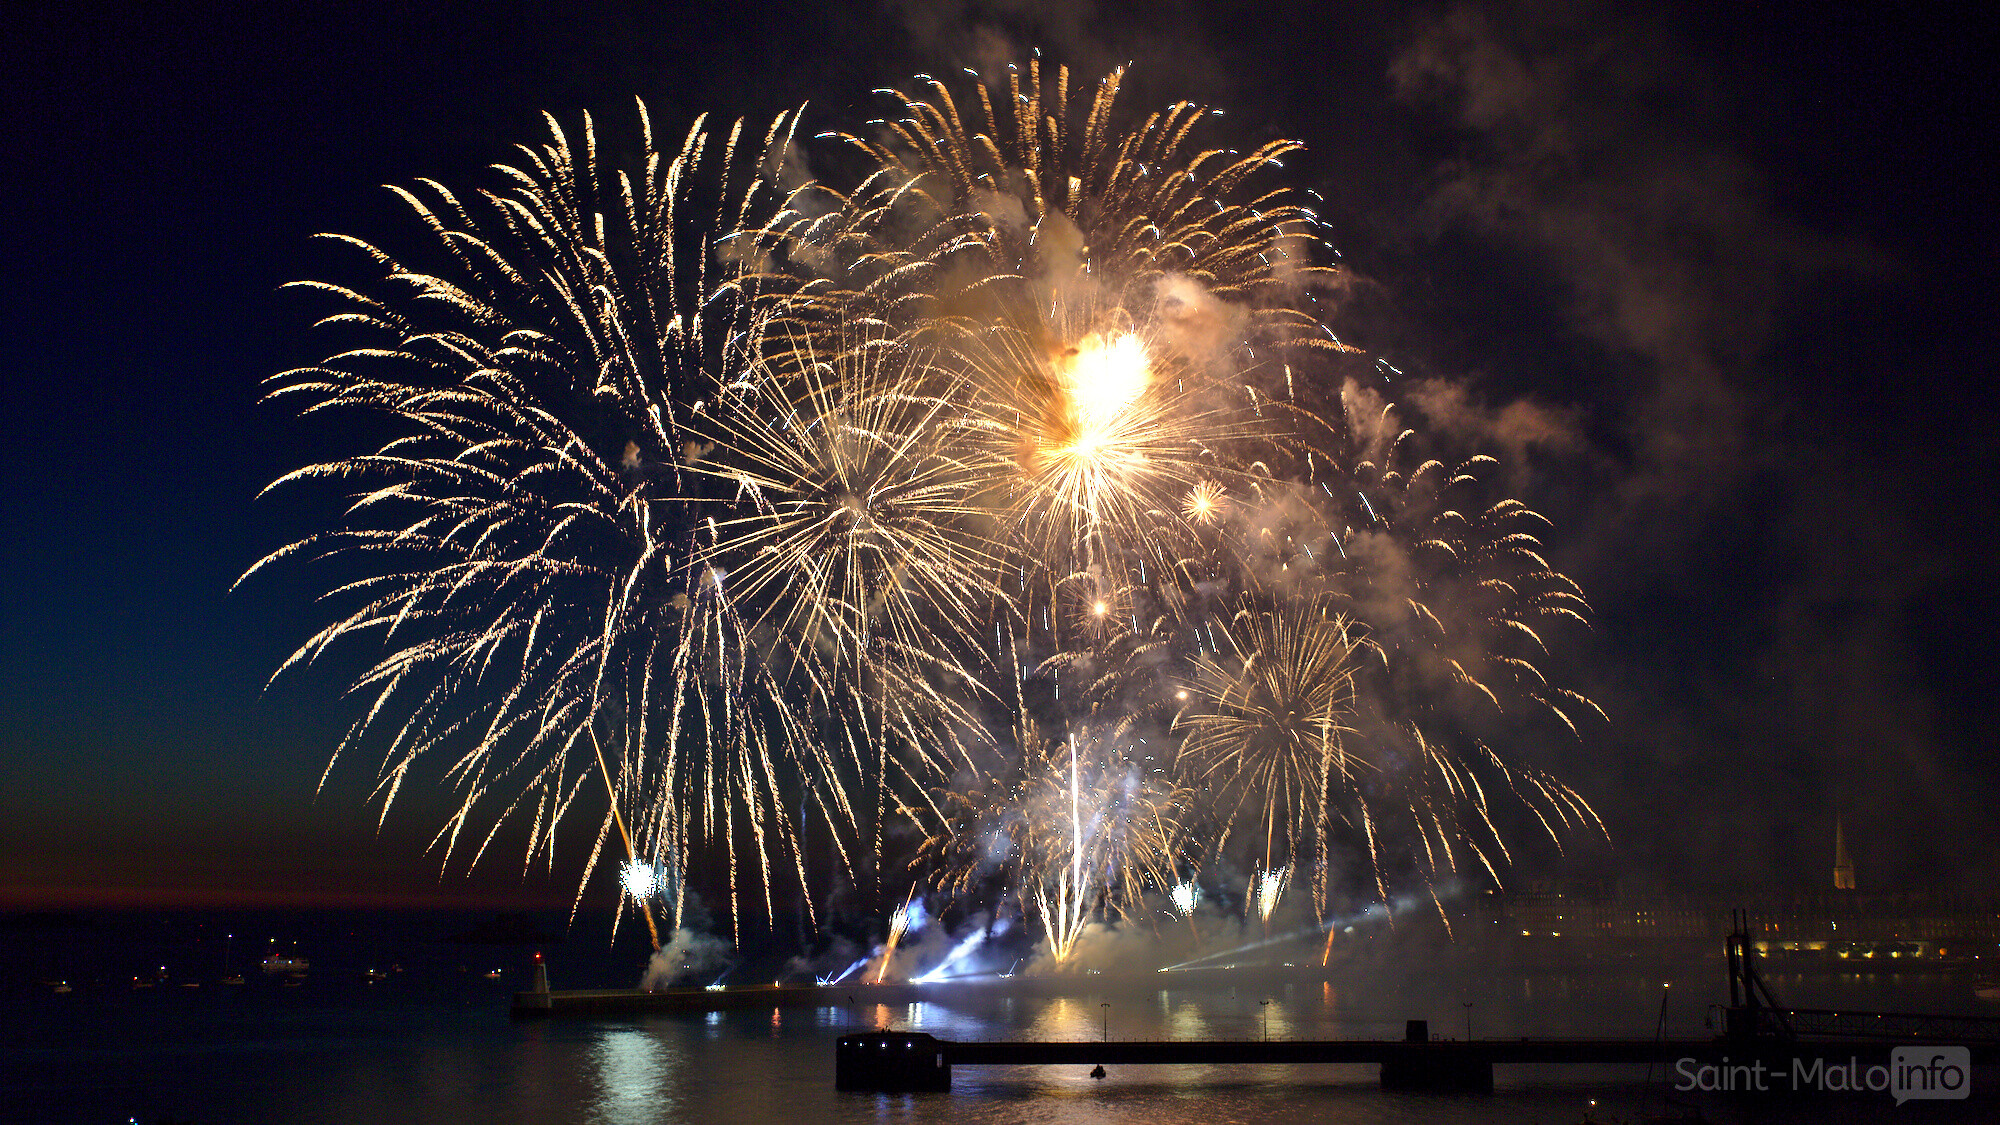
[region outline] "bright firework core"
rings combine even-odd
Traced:
[[[651,865],[641,862],[627,862],[621,873],[621,881],[627,892],[635,899],[644,899],[652,893],[658,882],[657,874]]]
[[[1144,345],[1137,336],[1124,332],[1108,338],[1093,332],[1081,340],[1062,372],[1078,423],[1078,434],[1075,446],[1079,456],[1090,456],[1107,436],[1106,431],[1118,423],[1123,412],[1146,391],[1151,370]]]
[[[1217,516],[1220,503],[1220,492],[1214,484],[1204,481],[1192,488],[1182,508],[1182,515],[1191,521],[1206,525],[1214,523]]]
[[[1289,865],[1278,870],[1259,872],[1254,880],[1254,905],[1261,920],[1268,922],[1289,881],[1291,870]]]

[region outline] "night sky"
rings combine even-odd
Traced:
[[[241,903],[567,905],[576,867],[522,873],[518,850],[443,875],[424,848],[449,804],[441,789],[402,796],[378,835],[367,755],[346,760],[314,795],[330,749],[353,714],[330,677],[264,680],[323,619],[297,571],[228,587],[257,558],[337,514],[311,496],[256,498],[264,483],[306,462],[358,448],[358,438],[258,404],[260,379],[319,358],[309,303],[281,283],[351,273],[310,235],[331,230],[407,247],[421,235],[382,185],[428,177],[469,190],[514,143],[540,140],[542,109],[629,137],[636,94],[668,134],[698,112],[757,118],[806,101],[811,128],[855,128],[884,110],[871,88],[1043,52],[1087,78],[1129,59],[1128,112],[1187,97],[1227,109],[1221,141],[1305,140],[1285,182],[1313,190],[1352,278],[1340,333],[1397,365],[1435,427],[1501,457],[1520,496],[1552,518],[1551,560],[1580,581],[1596,610],[1594,633],[1565,656],[1570,677],[1611,713],[1613,729],[1569,751],[1562,775],[1594,801],[1614,836],[1517,874],[1630,874],[1675,884],[1830,883],[1833,816],[1844,815],[1863,886],[1993,886],[2000,873],[2000,661],[1994,654],[1996,240],[1990,26],[1935,22],[1902,7],[1791,6],[1159,4],[1135,17],[1092,3],[787,4],[747,17],[724,5],[656,5],[631,11],[426,2],[344,7],[307,1],[196,15],[48,4],[9,16],[6,46],[5,532],[0,552],[0,906]]]

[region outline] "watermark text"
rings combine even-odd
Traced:
[[[1971,1072],[1970,1051],[1965,1046],[1895,1047],[1887,1064],[1865,1063],[1859,1059],[1791,1058],[1788,1066],[1763,1057],[1736,1063],[1724,1055],[1717,1063],[1682,1057],[1675,1065],[1675,1091],[1762,1093],[1777,1091],[1870,1092],[1890,1094],[1898,1104],[1912,1100],[1957,1100],[1969,1097]]]

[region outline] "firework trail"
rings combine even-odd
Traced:
[[[1063,573],[1095,567],[1111,587],[1150,579],[1143,569],[1169,564],[1182,537],[1171,518],[1188,492],[1223,473],[1244,471],[1229,458],[1272,420],[1259,418],[1245,372],[1299,351],[1345,348],[1289,300],[1333,279],[1311,261],[1318,220],[1281,187],[1253,196],[1245,188],[1299,145],[1278,140],[1245,155],[1198,144],[1209,109],[1183,102],[1126,125],[1117,106],[1124,70],[1073,91],[1068,70],[1034,61],[1008,71],[1004,87],[976,83],[967,101],[938,80],[926,80],[915,94],[883,90],[902,111],[870,141],[839,133],[877,168],[847,199],[837,236],[819,219],[793,241],[867,247],[837,288],[843,310],[862,309],[960,360],[961,400],[975,413],[987,463],[1000,469],[985,500],[1019,526],[1029,563]]]
[[[913,887],[905,902],[891,916],[889,931],[876,981],[880,984],[885,977],[888,967],[902,938],[913,925],[921,925],[923,911],[920,903],[915,903],[916,888]]]
[[[1558,843],[1572,830],[1603,832],[1603,826],[1584,798],[1540,769],[1511,763],[1491,748],[1497,738],[1521,746],[1580,739],[1580,720],[1605,721],[1597,705],[1540,671],[1557,629],[1587,625],[1588,606],[1574,583],[1548,565],[1536,533],[1549,522],[1514,498],[1491,500],[1481,475],[1494,462],[1478,456],[1450,469],[1434,458],[1401,469],[1411,432],[1395,428],[1392,413],[1384,432],[1394,432],[1377,460],[1361,459],[1351,478],[1361,509],[1329,578],[1373,643],[1357,689],[1362,711],[1354,723],[1375,761],[1405,764],[1389,775],[1381,808],[1401,810],[1408,832],[1400,845],[1413,866],[1433,877],[1471,862],[1497,879],[1510,851],[1493,818],[1490,794],[1510,797]],[[1359,807],[1349,813],[1379,845],[1382,820]]]
[[[708,521],[714,537],[705,557],[727,570],[738,604],[760,606],[747,622],[752,631],[768,631],[794,651],[800,669],[853,659],[882,639],[902,649],[923,648],[941,624],[964,646],[974,646],[998,565],[998,548],[983,536],[986,513],[970,501],[972,468],[954,456],[948,438],[965,424],[952,402],[923,392],[924,364],[886,346],[857,348],[823,361],[804,349],[807,362],[797,371],[760,367],[722,390],[717,408],[700,414],[695,423],[713,450],[688,471],[713,477],[731,490],[725,513]]]
[[[851,195],[840,237],[865,241],[873,251],[853,277],[848,302],[932,329],[953,325],[980,328],[995,318],[1031,334],[1055,335],[1049,312],[1084,290],[1103,308],[1121,308],[1160,322],[1164,337],[1200,357],[1243,316],[1279,336],[1337,347],[1319,322],[1288,307],[1283,298],[1331,273],[1311,261],[1317,218],[1281,188],[1246,198],[1245,184],[1302,146],[1275,140],[1248,154],[1199,147],[1195,129],[1212,111],[1183,101],[1126,127],[1116,106],[1124,68],[1073,94],[1067,67],[1045,68],[1037,58],[1024,71],[1010,65],[1004,89],[981,82],[971,90],[977,114],[965,113],[945,83],[928,78],[915,94],[882,90],[902,108],[900,118],[876,122],[881,140],[842,135],[878,169]]]
[[[821,815],[840,820],[836,764],[777,692],[757,689],[768,676],[709,552],[713,524],[692,461],[705,436],[693,423],[722,390],[718,376],[755,361],[750,291],[711,251],[747,214],[779,205],[761,176],[790,141],[791,117],[778,118],[759,145],[746,141],[740,122],[718,138],[700,120],[676,147],[660,148],[641,105],[642,158],[636,171],[602,169],[589,119],[574,142],[551,118],[551,139],[499,171],[510,187],[466,201],[437,183],[398,192],[433,237],[428,271],[351,238],[379,275],[371,289],[312,282],[300,286],[332,297],[339,309],[320,322],[348,344],[320,364],[275,376],[270,398],[318,411],[376,415],[391,436],[376,452],[300,469],[272,487],[318,478],[349,486],[346,525],[275,551],[249,573],[291,556],[354,561],[330,594],[356,606],[301,646],[279,673],[312,663],[337,645],[376,645],[385,653],[352,684],[370,702],[334,756],[374,735],[387,742],[378,792],[385,812],[417,760],[442,751],[464,802],[439,835],[447,859],[480,808],[497,805],[480,851],[510,816],[531,820],[529,856],[554,854],[557,830],[595,768],[613,794],[585,879],[621,807],[651,810],[627,845],[627,862],[680,863],[706,846],[724,852],[734,885],[747,837],[768,903],[771,871],[786,857],[804,882],[782,786],[806,777]]]
[[[1146,772],[1137,762],[1093,738],[1073,736],[1026,749],[1017,768],[951,795],[949,835],[934,837],[948,880],[963,889],[996,878],[1041,925],[1055,965],[1068,964],[1092,921],[1134,918],[1148,892],[1169,887],[1178,858],[1179,825],[1186,792]]]
[[[324,362],[274,377],[270,397],[310,413],[366,414],[388,435],[374,451],[300,469],[273,485],[331,482],[348,502],[339,524],[266,557],[324,564],[336,617],[278,669],[281,676],[342,650],[369,654],[352,687],[364,711],[335,751],[380,746],[383,814],[419,762],[441,758],[463,801],[437,838],[447,861],[469,833],[475,861],[510,819],[529,823],[529,860],[554,857],[559,823],[608,794],[584,880],[616,827],[630,899],[644,909],[663,886],[676,932],[686,878],[725,868],[733,924],[789,886],[812,908],[807,829],[823,824],[833,864],[851,877],[881,869],[891,821],[915,824],[948,894],[998,890],[1040,921],[1058,964],[1069,961],[1087,924],[1133,917],[1142,899],[1234,846],[1251,854],[1252,904],[1267,920],[1293,873],[1310,874],[1321,914],[1336,844],[1359,843],[1385,902],[1390,878],[1505,865],[1488,793],[1510,792],[1555,836],[1597,820],[1574,791],[1499,752],[1602,713],[1539,669],[1562,625],[1585,622],[1583,595],[1543,559],[1536,515],[1514,500],[1483,500],[1486,460],[1421,460],[1391,409],[1326,394],[1345,347],[1319,318],[1318,219],[1287,190],[1253,186],[1298,145],[1278,140],[1245,154],[1203,143],[1211,112],[1185,102],[1127,120],[1118,70],[1088,88],[1037,61],[963,97],[928,79],[868,139],[829,133],[867,166],[850,188],[807,180],[789,114],[759,134],[696,123],[681,141],[659,144],[641,105],[639,158],[624,170],[602,164],[593,124],[522,150],[498,189],[463,198],[437,183],[399,192],[429,234],[415,266],[352,238],[374,275],[366,285],[302,284],[337,305],[321,324],[341,341]]]
[[[1254,874],[1251,881],[1251,892],[1248,897],[1261,922],[1268,926],[1271,917],[1289,884],[1292,872],[1292,864],[1275,870],[1261,870]]]
[[[974,780],[945,793],[946,823],[927,840],[918,858],[941,876],[946,888],[968,899],[992,888],[1039,921],[1055,964],[1069,963],[1085,930],[1093,921],[1134,918],[1148,892],[1168,890],[1180,852],[1181,824],[1190,794],[1105,732],[1087,727],[1064,733],[1037,716],[1027,677],[1016,662],[1007,693],[998,693],[1012,713],[1010,745],[1001,747],[997,763],[974,774]],[[1010,659],[1019,651],[1019,639],[1008,637],[1003,651]]]
[[[1222,630],[1228,652],[1195,655],[1189,702],[1178,723],[1185,731],[1178,764],[1192,784],[1211,792],[1211,807],[1225,825],[1214,847],[1219,854],[1239,827],[1252,838],[1260,872],[1290,871],[1296,862],[1312,862],[1322,870],[1327,852],[1327,812],[1332,788],[1352,786],[1358,765],[1348,755],[1343,739],[1354,709],[1354,670],[1360,646],[1325,597],[1294,596],[1267,610],[1244,608]],[[1267,919],[1285,880],[1270,885],[1254,879],[1258,909]],[[1315,879],[1316,904],[1324,904],[1324,880]]]
[[[934,809],[930,794],[949,774],[948,754],[960,731],[977,724],[960,694],[939,687],[971,680],[990,606],[1004,598],[997,584],[1000,550],[988,535],[989,515],[969,499],[976,473],[955,448],[963,411],[925,389],[929,367],[919,357],[878,338],[822,360],[809,344],[794,342],[728,386],[694,422],[708,452],[688,469],[728,490],[706,518],[700,556],[712,573],[725,574],[740,629],[759,643],[758,660],[775,689],[832,725],[846,763],[860,770],[830,792],[846,824],[867,821],[878,853],[889,802]],[[855,810],[846,790],[857,787],[873,792],[873,809]],[[913,752],[891,755],[892,744]]]
[[[985,467],[973,497],[993,512],[1013,548],[1012,569],[1059,577],[1086,571],[1097,574],[1100,596],[1131,584],[1152,581],[1191,548],[1192,532],[1178,516],[1180,498],[1200,482],[1223,471],[1217,454],[1249,429],[1240,412],[1211,405],[1213,386],[1132,331],[1107,327],[1078,334],[1073,345],[1054,352],[1035,349],[1023,334],[1007,328],[991,329],[979,339],[963,341],[957,355],[965,361],[962,386],[954,396],[965,404],[966,461]],[[1031,591],[1049,584],[1047,576],[1040,582],[1016,582],[1014,596],[1032,601]]]

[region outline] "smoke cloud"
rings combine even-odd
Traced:
[[[679,986],[710,983],[712,977],[730,965],[732,955],[731,948],[726,942],[712,935],[695,931],[684,927],[674,931],[667,942],[653,954],[641,982],[640,988],[650,991]]]
[[[1790,354],[1803,321],[1897,276],[1889,256],[1863,238],[1815,228],[1781,200],[1741,123],[1752,87],[1666,15],[1594,4],[1455,4],[1417,22],[1386,73],[1401,105],[1449,124],[1457,147],[1439,160],[1411,239],[1434,246],[1470,240],[1539,279],[1555,317],[1532,354],[1569,357],[1570,378],[1538,383],[1548,398],[1509,398],[1528,383],[1516,372],[1475,371],[1416,381],[1400,393],[1436,431],[1504,453],[1509,485],[1559,522],[1549,541],[1598,609],[1603,702],[1615,720],[1609,749],[1568,774],[1622,830],[1623,860],[1712,880],[1817,878],[1828,857],[1835,812],[1866,822],[1875,860],[1898,872],[1942,871],[1975,814],[1965,804],[1970,778],[1939,726],[1919,635],[1922,608],[1957,578],[1903,497],[1927,485],[1907,467],[1851,459],[1876,440],[1845,432],[1853,402],[1821,399]]]

